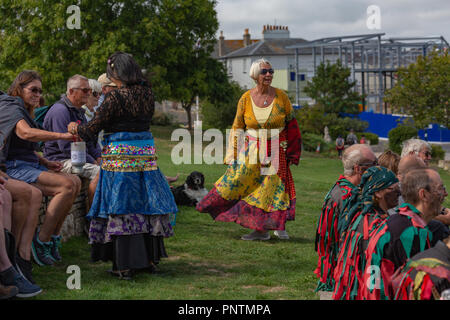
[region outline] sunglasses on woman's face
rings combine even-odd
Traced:
[[[93,96],[97,98],[98,96],[99,98],[100,93],[96,92],[97,91],[93,91],[92,94]]]
[[[37,94],[42,95],[43,91],[41,88],[33,87],[31,88],[25,88],[29,90],[34,94]]]
[[[274,70],[272,68],[268,69],[264,69],[266,68],[262,69],[261,70],[260,74],[263,75],[267,74],[268,73],[273,74],[274,72]]]

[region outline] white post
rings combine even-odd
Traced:
[[[194,122],[194,128],[198,128],[202,126],[202,121],[199,120],[199,98],[197,94],[196,99],[196,120]]]

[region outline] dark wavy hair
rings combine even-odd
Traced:
[[[126,86],[137,85],[142,85],[150,87],[150,83],[143,73],[140,67],[134,59],[131,54],[126,53],[122,52],[117,52],[108,57],[106,72],[109,79],[113,78],[122,81]]]
[[[7,91],[8,95],[12,96],[16,96],[23,97],[23,90],[26,85],[35,80],[39,80],[42,84],[42,80],[40,76],[36,71],[30,70],[25,70],[21,72],[20,72],[15,79]]]

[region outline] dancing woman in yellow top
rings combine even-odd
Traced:
[[[295,214],[295,189],[289,165],[294,164],[298,165],[301,152],[301,135],[292,106],[287,95],[281,90],[271,86],[274,71],[270,63],[263,58],[254,62],[250,69],[250,76],[256,81],[256,86],[243,94],[239,101],[230,136],[230,141],[225,162],[229,165],[225,173],[215,184],[213,188],[201,202],[197,204],[197,211],[209,213],[216,221],[235,222],[254,231],[242,237],[243,240],[267,240],[271,238],[268,230],[276,230],[275,234],[282,239],[290,238],[285,230],[285,224],[287,220],[294,220]]]

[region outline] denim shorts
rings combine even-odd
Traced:
[[[11,178],[29,183],[36,183],[39,176],[43,171],[48,171],[48,169],[38,163],[19,160],[14,160],[12,161],[6,161],[6,172]]]

